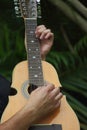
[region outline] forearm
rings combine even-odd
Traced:
[[[2,123],[0,126],[0,130],[28,130],[28,129],[32,124],[34,121],[34,116],[35,118],[33,111],[30,109],[28,108],[27,110],[27,107],[25,107],[17,113],[11,118],[7,121]]]

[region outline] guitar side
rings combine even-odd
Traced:
[[[17,94],[14,96],[10,96],[9,98],[9,102],[2,116],[1,122],[3,122],[7,120],[11,117],[17,112],[27,103],[28,99],[26,95],[28,94],[27,87],[28,89],[28,85],[25,90],[22,89],[22,88],[26,82],[27,80],[28,82],[28,72],[27,61],[23,61],[16,65],[16,67],[14,68],[12,80],[12,86],[17,90]],[[42,122],[38,122],[36,123],[43,124],[61,124],[62,126],[62,130],[80,130],[80,127],[78,119],[76,115],[72,109],[69,105],[66,100],[66,98],[64,95],[61,101],[61,105],[60,108],[56,109],[55,111],[45,118],[40,121]],[[44,78],[47,82],[53,83],[54,85],[58,87],[61,86],[60,81],[59,83],[58,75],[53,66],[50,64],[44,61],[42,61],[43,72]],[[25,92],[23,92],[24,90]]]

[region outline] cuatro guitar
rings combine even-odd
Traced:
[[[3,122],[11,117],[25,105],[29,98],[29,92],[33,90],[37,86],[42,86],[47,83],[45,82],[50,82],[54,84],[56,87],[61,86],[57,73],[53,66],[45,61],[41,61],[40,50],[40,48],[38,40],[35,36],[35,30],[37,26],[37,1],[35,0],[19,0],[19,4],[22,17],[23,16],[25,24],[26,41],[27,45],[27,60],[25,61],[23,61],[16,65],[13,71],[12,84],[13,87],[17,90],[17,94],[14,96],[9,97],[9,102],[3,114],[2,119],[1,121]],[[65,97],[64,95],[61,101],[61,105],[60,108],[59,108],[53,112],[48,116],[43,119],[42,118],[40,122],[37,122],[37,124],[50,124],[48,125],[55,124],[59,124],[62,126],[62,130],[80,130],[79,122],[77,116],[67,102]],[[17,0],[15,0],[15,5],[17,4]],[[16,6],[16,10],[17,12],[17,8]]]

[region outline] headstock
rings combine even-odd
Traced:
[[[14,0],[15,10],[17,17],[30,18],[37,18],[37,7],[38,7],[38,12],[40,17],[40,0]],[[37,5],[38,5],[38,6],[37,6]]]

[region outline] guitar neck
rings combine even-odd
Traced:
[[[41,58],[40,49],[40,45],[38,40],[35,35],[35,31],[37,26],[37,22],[36,18],[33,18],[29,19],[31,18],[26,18],[25,21],[25,31],[26,35],[27,49],[27,55],[28,65],[29,79],[29,83],[37,86],[43,86],[44,84],[43,74],[42,67]]]

